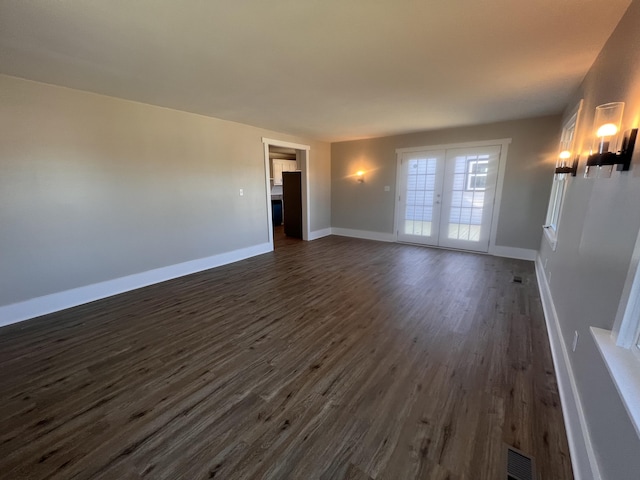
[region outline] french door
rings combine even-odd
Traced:
[[[484,252],[488,251],[501,148],[500,146],[478,146],[402,153],[399,161],[398,176],[399,180],[397,238],[401,242],[424,244]]]

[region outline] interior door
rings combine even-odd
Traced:
[[[398,227],[397,236],[398,241],[484,252],[488,251],[493,215],[493,207],[496,189],[501,146],[476,147],[403,153],[399,165]]]
[[[403,154],[400,167],[399,211],[400,217],[397,235],[399,241],[403,242],[433,245],[438,245],[442,188],[444,174],[445,150],[416,152]]]

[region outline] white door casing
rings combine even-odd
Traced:
[[[262,137],[263,147],[265,171],[266,193],[267,225],[268,237],[271,248],[273,251],[273,235],[272,218],[271,195],[270,165],[269,152],[269,146],[275,146],[296,149],[297,163],[301,171],[302,183],[301,187],[302,205],[302,228],[303,240],[309,240],[310,236],[310,209],[309,186],[309,167],[310,147],[311,146]]]

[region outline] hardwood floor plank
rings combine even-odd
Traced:
[[[288,242],[270,253],[0,329],[0,479],[79,479],[222,479],[451,480],[504,478],[506,443],[533,455],[541,478],[572,479],[571,467],[556,383],[533,266],[530,262],[465,253],[328,236],[313,242]],[[514,274],[523,278],[521,285],[512,281]]]

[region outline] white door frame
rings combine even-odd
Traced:
[[[262,137],[264,153],[266,190],[266,196],[268,237],[271,250],[274,248],[273,235],[270,174],[269,146],[292,148],[296,150],[296,155],[301,171],[301,177],[302,183],[301,187],[302,201],[302,230],[303,240],[307,241],[310,237],[310,226],[309,183],[309,156],[310,146],[306,145]]]
[[[398,242],[399,220],[401,216],[401,212],[399,212],[400,204],[397,197],[400,195],[401,179],[401,162],[403,153],[417,152],[461,148],[492,146],[501,146],[501,151],[499,159],[497,184],[494,199],[494,204],[489,242],[488,254],[496,254],[497,249],[495,242],[497,231],[502,195],[507,157],[508,151],[508,147],[512,140],[511,138],[503,138],[494,140],[425,146],[417,147],[400,148],[396,149],[397,160],[396,175],[396,191],[394,215],[394,231],[395,241]]]

